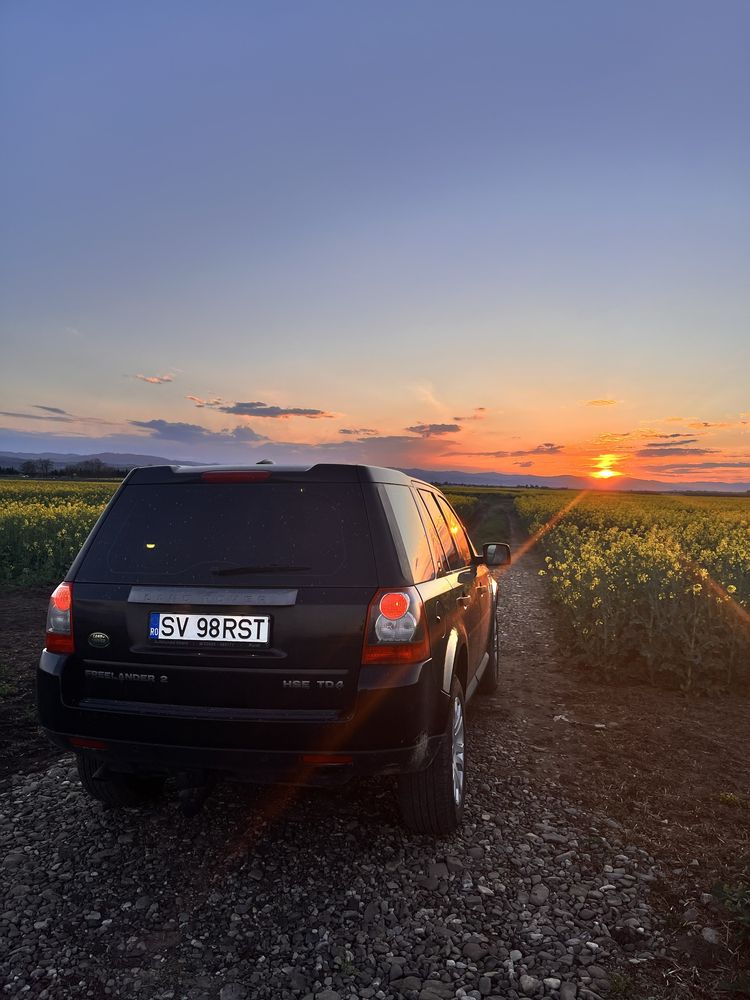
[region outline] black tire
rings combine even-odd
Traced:
[[[463,689],[458,679],[454,677],[451,688],[451,703],[448,727],[437,754],[426,770],[400,775],[398,783],[398,795],[400,811],[404,825],[413,832],[431,835],[443,835],[455,832],[462,820],[466,793],[465,718]],[[454,793],[454,730],[457,725],[457,709],[460,713],[460,743],[463,754],[459,792]]]
[[[497,691],[500,681],[499,648],[499,638],[497,616],[496,608],[494,608],[487,650],[489,656],[489,660],[477,688],[477,693],[484,696],[493,694]]]
[[[163,790],[164,779],[158,777],[127,774],[109,773],[101,777],[94,776],[104,763],[103,759],[89,754],[79,754],[77,758],[78,773],[84,789],[91,797],[111,807],[134,807],[142,805],[157,798]]]

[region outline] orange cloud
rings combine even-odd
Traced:
[[[174,381],[173,376],[168,374],[160,376],[146,376],[142,374],[138,374],[133,377],[150,384],[159,384],[168,383]]]
[[[458,424],[438,423],[431,423],[427,424],[423,423],[404,428],[409,432],[419,435],[424,438],[460,432],[461,428]]]
[[[260,401],[249,401],[245,402],[236,402],[229,405],[224,405],[217,407],[221,412],[248,417],[258,417],[274,419],[285,419],[295,416],[303,417],[309,419],[333,418],[337,414],[318,409],[292,406],[281,406],[273,405]]]
[[[613,399],[604,398],[600,399],[594,399],[585,401],[585,405],[589,406],[600,407],[611,406],[615,405],[620,401]]]
[[[196,407],[201,408],[208,406],[209,407],[217,407],[221,405],[225,402],[222,397],[216,396],[209,398],[205,398],[194,395],[187,395],[185,398],[193,402]]]
[[[499,458],[517,457],[533,455],[556,455],[563,451],[564,446],[550,442],[546,442],[531,449],[508,451],[454,452],[453,455],[462,455]]]
[[[695,430],[724,429],[732,429],[742,427],[748,424],[748,413],[740,413],[737,420],[723,421],[711,421],[703,420],[693,417],[666,417],[664,421],[673,423],[678,422],[683,423],[688,427]]]
[[[485,419],[487,412],[487,408],[482,406],[483,407],[475,407],[473,412],[471,415],[463,416],[454,416],[452,419],[457,422],[466,421],[473,421]]]
[[[631,432],[607,432],[597,436],[595,440],[600,444],[605,445],[616,445],[625,441],[625,439],[631,436]]]

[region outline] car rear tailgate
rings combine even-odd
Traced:
[[[210,604],[185,600],[190,588],[181,588],[177,604],[167,589],[75,584],[73,608],[76,654],[69,659],[63,679],[63,696],[67,704],[108,703],[116,710],[118,703],[138,702],[162,706],[169,715],[169,706],[290,711],[332,711],[343,717],[352,711],[360,667],[364,623],[373,588],[222,589],[213,593]],[[160,640],[148,637],[153,613],[200,616],[207,621],[220,617],[260,616],[269,618],[268,645],[253,645],[229,641]]]

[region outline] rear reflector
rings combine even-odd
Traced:
[[[271,472],[267,471],[215,471],[201,473],[201,480],[205,482],[218,483],[232,483],[255,482],[267,480],[271,478]]]
[[[331,754],[309,754],[302,756],[302,763],[306,765],[315,766],[340,765],[346,765],[354,763],[351,755]]]
[[[429,659],[430,655],[430,649],[429,640],[425,638],[422,642],[413,644],[383,644],[366,646],[363,651],[362,658],[362,664],[400,665],[417,663]]]
[[[75,748],[97,750],[103,750],[107,749],[107,744],[100,740],[77,737],[71,737],[69,741],[70,745]]]

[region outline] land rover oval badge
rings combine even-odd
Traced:
[[[89,635],[88,639],[89,645],[99,648],[103,648],[108,646],[110,642],[110,639],[108,635],[102,632],[94,632]]]

